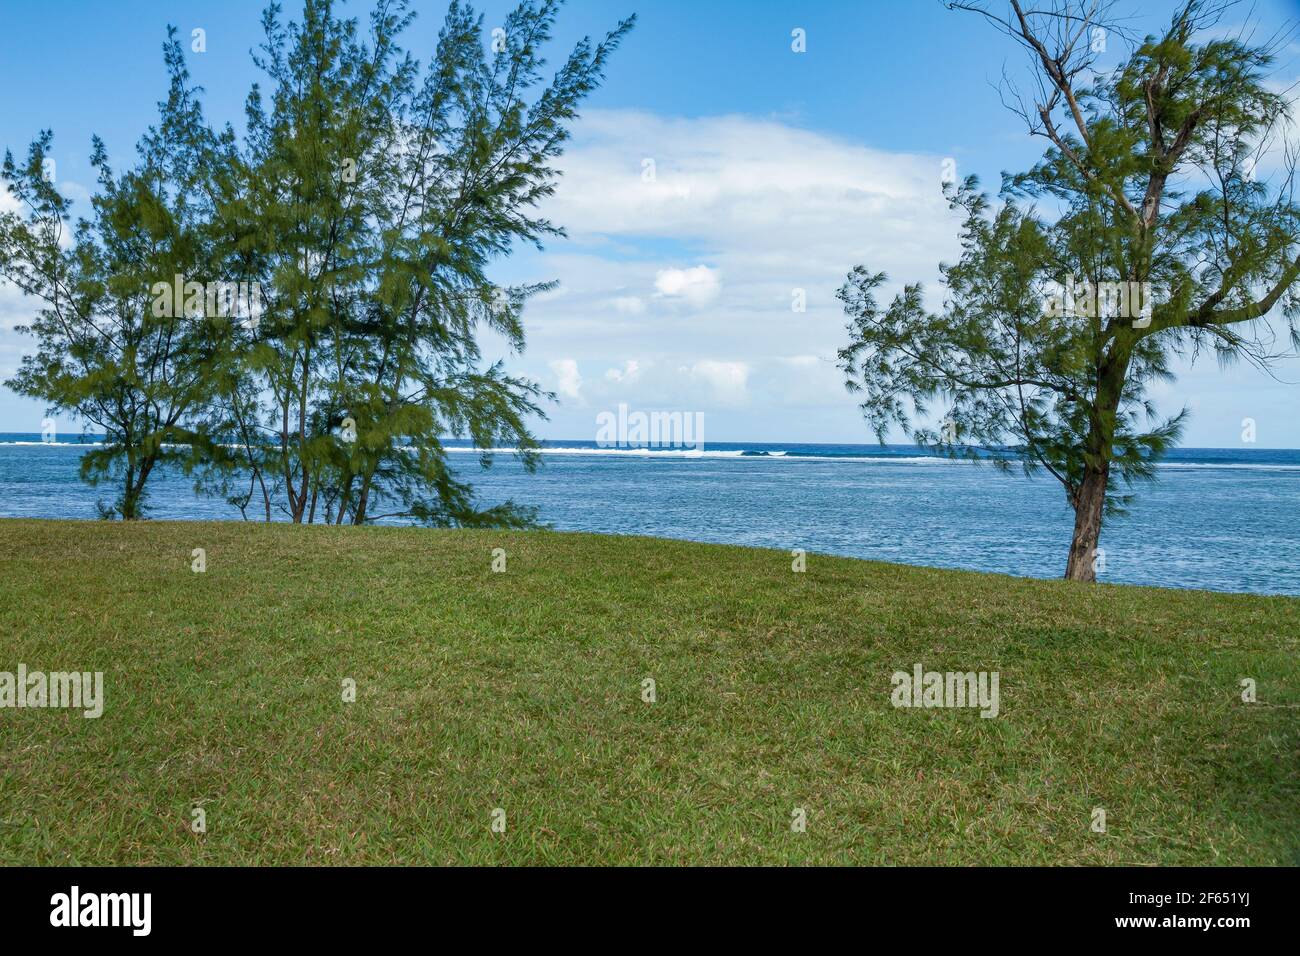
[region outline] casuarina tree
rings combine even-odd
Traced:
[[[894,426],[950,454],[1048,474],[1061,484],[1075,520],[1064,576],[1092,582],[1104,517],[1122,510],[1136,484],[1155,478],[1158,461],[1178,439],[1188,412],[1159,416],[1147,392],[1152,383],[1172,378],[1172,360],[1204,353],[1266,367],[1283,352],[1300,347],[1300,209],[1294,198],[1295,163],[1285,89],[1272,80],[1274,54],[1290,37],[1258,41],[1222,28],[1225,4],[1185,3],[1159,35],[1130,38],[1110,20],[1109,5],[1064,3],[1028,10],[1015,0],[1006,7],[952,2],[954,8],[976,12],[1025,48],[1036,84],[1029,94],[1005,86],[1006,99],[1047,144],[1041,162],[1005,180],[996,201],[980,193],[974,178],[944,186],[952,206],[964,214],[961,257],[942,267],[943,302],[928,306],[920,284],[907,284],[884,306],[876,298],[886,276],[858,266],[839,292],[849,318],[850,342],[838,355],[850,391],[862,395],[861,410],[881,441]],[[1103,71],[1097,61],[1107,44],[1126,47],[1118,67]]]
[[[203,118],[173,30],[163,50],[171,81],[167,98],[160,105],[159,122],[139,141],[137,163],[120,174],[111,169],[103,143],[94,139],[90,161],[99,178],[88,216],[71,223],[71,202],[60,190],[49,155],[53,135],[46,130],[31,146],[23,162],[6,153],[2,175],[20,208],[0,215],[0,275],[29,297],[35,314],[23,330],[37,341],[8,385],[18,393],[45,401],[53,411],[67,413],[102,435],[102,443],[81,458],[81,476],[92,484],[109,483],[117,488],[111,503],[100,502],[101,514],[135,520],[145,513],[149,480],[164,462],[189,467],[209,440],[194,419],[214,393],[217,370],[229,349],[230,321],[213,296],[213,249],[207,228],[212,210],[202,187],[202,158],[209,150]],[[182,294],[160,306],[154,289],[174,286],[176,275],[189,277],[180,283]]]
[[[285,23],[276,4],[263,17],[265,39],[254,60],[269,82],[248,96],[246,141],[216,184],[229,273],[256,284],[264,296],[259,322],[241,336],[239,373],[228,378],[210,424],[238,453],[213,455],[212,462],[270,517],[273,510],[295,522],[361,523],[396,515],[438,525],[516,525],[530,520],[530,513],[507,502],[483,509],[468,482],[453,472],[443,437],[469,437],[486,465],[494,447],[515,447],[528,468],[537,462],[527,418],[541,413],[541,388],[482,356],[479,335],[489,331],[517,352],[525,346],[521,307],[541,286],[501,287],[488,272],[520,243],[537,245],[564,233],[537,210],[558,181],[555,168],[581,101],[599,84],[609,56],[633,24],[629,18],[597,43],[582,39],[552,73],[543,58],[560,5],[552,0],[522,2],[495,28],[458,0],[451,2],[431,57],[423,67],[398,44],[413,15],[402,0],[378,3],[366,24],[338,16],[329,1],[308,0],[298,21]]]

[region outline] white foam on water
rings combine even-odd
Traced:
[[[783,450],[750,451],[745,449],[645,448],[599,448],[559,446],[548,446],[535,450],[543,455],[603,456],[678,459],[731,459],[840,462],[849,463],[931,465],[936,466],[973,464],[969,460],[934,456],[813,455]],[[1164,461],[1156,464],[1160,469],[1190,469],[1300,472],[1300,463],[1192,462]],[[77,447],[89,449],[106,447],[103,442],[51,442],[36,440],[0,441],[0,447]],[[519,449],[508,447],[482,449],[458,446],[443,446],[448,453],[514,455]],[[173,448],[185,445],[168,443],[164,447]],[[415,450],[413,446],[405,446],[404,450]],[[225,447],[234,448],[240,447],[232,444]]]

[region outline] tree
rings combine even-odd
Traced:
[[[140,140],[138,166],[118,176],[112,173],[103,143],[94,139],[90,163],[98,172],[98,191],[91,201],[91,218],[79,220],[69,238],[70,204],[46,170],[52,134],[46,130],[30,147],[26,161],[20,164],[6,151],[2,172],[10,191],[26,211],[0,214],[0,275],[42,305],[30,325],[19,329],[36,336],[37,352],[25,356],[9,387],[21,394],[47,401],[53,411],[67,412],[104,432],[103,445],[82,457],[81,476],[92,484],[113,481],[120,487],[112,505],[99,504],[101,515],[135,519],[145,514],[147,482],[163,462],[189,463],[206,438],[187,421],[211,394],[211,372],[225,348],[226,323],[210,317],[206,295],[159,312],[149,290],[158,283],[172,284],[175,274],[198,276],[209,272],[209,245],[203,232],[207,213],[196,186],[198,135],[203,123],[173,30],[164,49],[171,82],[168,99],[160,105],[160,124]]]
[[[947,454],[1048,473],[1062,485],[1075,518],[1065,578],[1092,582],[1103,518],[1123,510],[1131,485],[1154,479],[1159,458],[1178,440],[1187,410],[1161,421],[1145,392],[1152,381],[1171,378],[1170,358],[1212,350],[1221,362],[1244,359],[1265,370],[1277,356],[1274,320],[1286,326],[1291,348],[1299,348],[1300,207],[1294,201],[1295,152],[1284,141],[1289,119],[1285,95],[1269,88],[1269,68],[1285,36],[1263,43],[1212,31],[1227,5],[1192,0],[1181,7],[1163,34],[1129,41],[1130,55],[1111,73],[1094,70],[1100,38],[1131,39],[1107,19],[1110,5],[1062,3],[1028,12],[1013,0],[1005,17],[983,4],[951,3],[954,8],[976,11],[1028,50],[1038,85],[1029,101],[1011,87],[1013,107],[1048,144],[1043,159],[1026,173],[1006,176],[996,209],[973,177],[944,189],[952,206],[965,212],[960,261],[939,267],[947,295],[939,312],[927,311],[920,284],[908,285],[883,309],[874,296],[886,277],[859,266],[841,289],[851,341],[838,355],[850,391],[863,395],[861,410],[881,441],[895,424]],[[937,397],[950,403],[940,427],[917,426]],[[1257,175],[1280,152],[1279,169],[1270,178]]]
[[[520,242],[536,244],[564,232],[534,210],[557,182],[551,162],[560,155],[579,102],[599,84],[609,56],[634,23],[628,18],[596,45],[583,39],[546,84],[542,55],[560,4],[552,0],[524,1],[489,35],[479,15],[456,0],[450,4],[432,60],[424,71],[398,44],[412,16],[403,0],[378,3],[364,32],[356,19],[338,18],[327,0],[306,0],[301,23],[283,23],[276,3],[263,14],[265,39],[254,62],[268,76],[268,97],[256,86],[248,98],[246,142],[214,185],[229,272],[262,288],[264,305],[257,326],[240,335],[238,373],[227,378],[208,425],[238,451],[231,456],[214,444],[210,470],[245,505],[255,494],[268,521],[274,508],[294,522],[362,523],[399,514],[437,525],[519,525],[532,515],[512,503],[481,509],[468,483],[453,475],[441,436],[470,436],[488,466],[493,446],[514,446],[529,469],[536,465],[536,444],[525,422],[545,395],[534,382],[506,374],[500,362],[483,367],[477,335],[486,328],[523,350],[523,301],[546,286],[498,289],[487,269]]]

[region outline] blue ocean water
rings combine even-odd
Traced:
[[[1059,485],[1048,476],[1030,478],[929,455],[914,446],[713,443],[698,457],[672,452],[596,448],[594,441],[548,442],[541,469],[528,475],[507,451],[485,472],[464,442],[451,442],[462,473],[476,483],[483,505],[510,499],[539,507],[541,519],[557,529],[657,536],[808,551],[923,565],[1053,578],[1061,575],[1073,520]],[[1128,516],[1110,520],[1103,531],[1104,581],[1188,588],[1300,595],[1300,450],[1241,449],[1176,449],[1160,467],[1159,481],[1141,488]],[[112,498],[112,489],[88,487],[78,479],[78,460],[86,448],[69,439],[45,445],[38,434],[0,434],[0,517],[95,518],[97,498]],[[151,482],[151,516],[161,519],[239,519],[239,513],[220,499],[196,496],[184,475],[163,473]]]

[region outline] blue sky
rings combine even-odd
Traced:
[[[626,13],[637,12],[640,23],[611,63],[607,84],[590,99],[562,167],[567,173],[547,214],[570,230],[570,239],[500,264],[499,281],[559,279],[559,289],[529,304],[529,349],[507,361],[561,396],[537,431],[547,438],[593,438],[595,415],[624,401],[633,407],[705,412],[707,441],[870,441],[833,364],[845,321],[833,294],[851,266],[862,262],[898,281],[935,280],[937,263],[956,252],[956,225],[938,193],[944,159],[994,186],[1002,169],[1021,169],[1042,152],[993,88],[1003,68],[1022,69],[1021,52],[980,20],[928,0],[877,2],[572,0],[561,15],[552,61],[584,34],[598,35]],[[260,2],[0,2],[0,144],[20,153],[42,127],[54,129],[57,182],[74,197],[92,181],[86,157],[91,133],[101,135],[119,165],[127,162],[165,87],[160,50],[167,23],[206,30],[206,52],[189,56],[211,119],[238,121],[254,74],[248,51],[258,42]],[[1162,410],[1192,409],[1187,446],[1236,446],[1246,417],[1255,418],[1259,447],[1300,447],[1300,384],[1280,384],[1245,366],[1224,370],[1203,359],[1156,395]],[[12,328],[30,307],[10,290],[0,290],[0,378],[10,374],[27,343]],[[39,431],[42,407],[0,390],[0,431]],[[1300,12],[1291,0],[1265,0],[1238,8],[1267,33]],[[425,2],[406,43],[422,59],[431,46],[444,6]],[[1139,30],[1165,21],[1168,5],[1144,3],[1130,25]],[[1300,50],[1293,45],[1279,63],[1279,84],[1300,78]],[[1284,383],[1300,383],[1300,362],[1291,359],[1277,370]],[[479,3],[489,31],[509,4]],[[790,49],[794,29],[806,31],[806,53]],[[800,289],[807,311],[792,311]]]

